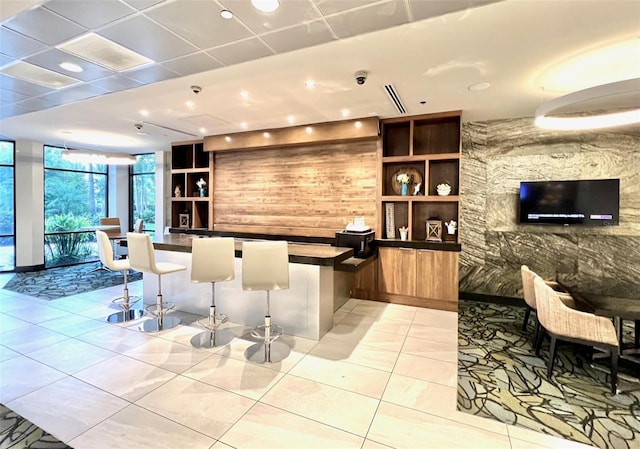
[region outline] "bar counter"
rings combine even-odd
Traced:
[[[289,243],[289,262],[290,284],[289,289],[272,291],[271,296],[271,314],[273,323],[283,327],[285,333],[315,340],[319,340],[333,325],[333,313],[349,299],[351,283],[350,273],[334,269],[353,254],[352,248],[341,248],[318,244]],[[153,240],[157,262],[170,262],[186,266],[188,270],[162,276],[162,289],[164,300],[176,303],[176,310],[207,316],[211,300],[211,286],[207,283],[192,283],[190,278],[191,270],[191,241],[199,235],[174,233],[157,237]],[[219,313],[227,314],[230,321],[252,327],[264,322],[267,294],[263,291],[243,291],[242,286],[242,239],[236,241],[235,280],[216,283],[216,305]],[[145,305],[155,304],[157,291],[157,276],[144,273],[143,278],[143,295]]]

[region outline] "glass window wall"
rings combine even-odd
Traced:
[[[15,268],[15,175],[14,177],[15,165],[14,159],[15,151],[15,146],[14,142],[4,141],[0,141],[0,271],[13,271]]]

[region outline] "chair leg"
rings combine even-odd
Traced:
[[[522,329],[522,333],[525,333],[527,328],[529,318],[531,310],[531,307],[527,305],[526,304],[526,308],[523,322]]]
[[[619,351],[619,347],[612,347],[611,350],[611,391],[613,395],[617,394],[618,367]]]
[[[554,335],[550,335],[551,342],[550,345],[550,356],[548,367],[547,376],[550,380],[553,369],[555,359],[556,355],[556,342],[557,344],[556,338]]]
[[[542,327],[539,321],[538,321],[536,326],[535,343],[535,352],[536,356],[539,356],[543,340],[544,340],[545,331]]]

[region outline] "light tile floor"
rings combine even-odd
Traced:
[[[237,339],[223,348],[193,349],[188,340],[201,330],[195,325],[184,324],[175,329],[154,334],[139,333],[136,322],[127,326],[106,324],[102,318],[110,313],[110,300],[120,293],[120,286],[53,301],[46,301],[0,289],[0,401],[76,449],[144,449],[166,448],[185,449],[272,448],[439,448],[508,449],[581,448],[585,446],[456,411],[457,314],[447,312],[352,299],[334,315],[335,327],[319,342],[288,336],[282,338],[292,349],[291,355],[282,362],[266,367],[245,362],[242,351],[251,344],[246,327],[230,324]],[[131,284],[132,295],[141,291],[141,281]],[[0,287],[11,277],[0,274]],[[196,317],[181,314],[188,324]]]

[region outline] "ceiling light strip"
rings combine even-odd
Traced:
[[[602,85],[571,93],[554,99],[539,106],[535,114],[535,124],[539,127],[547,129],[564,130],[577,130],[598,129],[640,123],[640,108],[621,112],[582,116],[555,116],[550,114],[558,114],[561,109],[573,106],[596,99],[623,94],[635,93],[640,103],[640,78],[636,78]]]
[[[66,161],[74,163],[91,164],[120,165],[131,165],[136,163],[136,158],[133,156],[124,154],[110,153],[97,151],[75,150],[71,150],[67,149],[62,152],[62,159]]]

